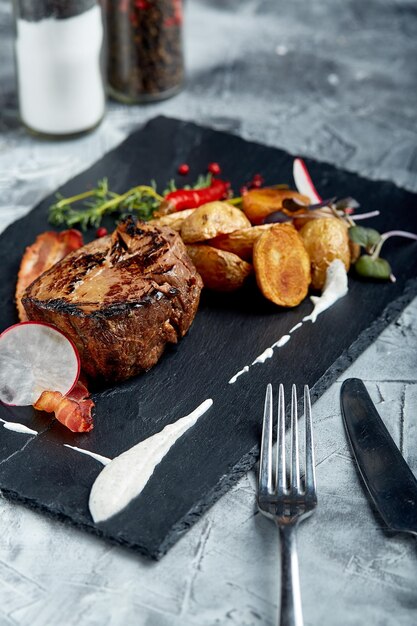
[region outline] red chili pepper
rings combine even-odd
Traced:
[[[216,179],[212,181],[211,186],[197,190],[179,190],[169,193],[165,196],[165,200],[174,207],[176,211],[178,211],[190,208],[196,208],[206,203],[217,200],[220,200],[226,197],[231,183]]]
[[[221,169],[219,164],[217,162],[213,162],[208,165],[208,170],[211,174],[215,175],[219,175],[221,173]]]
[[[184,163],[178,167],[178,174],[183,175],[187,175],[189,172],[190,168],[188,164]]]

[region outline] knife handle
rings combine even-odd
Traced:
[[[281,593],[280,626],[303,626],[303,624],[298,559],[296,543],[296,525],[283,525],[278,527],[281,541]]]

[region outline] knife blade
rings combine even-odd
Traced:
[[[363,382],[359,379],[353,378],[344,381],[341,390],[341,405],[342,417],[352,451],[364,483],[385,524],[392,530],[417,534],[417,481],[385,426],[370,397]]]

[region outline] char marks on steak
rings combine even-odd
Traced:
[[[198,308],[202,282],[187,254],[185,246],[178,234],[168,228],[151,225],[129,217],[120,223],[112,234],[94,241],[71,253],[34,281],[25,292],[22,301],[29,319],[52,323],[73,340],[79,352],[83,370],[91,377],[112,381],[120,381],[145,371],[157,363],[167,343],[176,343],[189,329]]]

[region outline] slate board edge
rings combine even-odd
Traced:
[[[141,128],[144,128],[148,123],[158,119],[170,120],[184,123],[208,130],[226,134],[242,139],[246,143],[274,150],[280,150],[294,158],[300,158],[308,164],[308,162],[327,166],[335,170],[341,170],[357,178],[374,183],[384,184],[388,183],[399,190],[405,191],[411,194],[416,194],[415,188],[402,186],[391,180],[386,178],[373,178],[363,174],[355,169],[351,169],[345,165],[336,165],[324,159],[314,156],[310,156],[292,152],[286,148],[271,144],[262,143],[252,139],[244,137],[238,133],[231,130],[222,130],[221,128],[191,121],[174,118],[162,115],[158,115],[144,124]]]
[[[215,503],[249,471],[257,462],[259,454],[259,447],[255,446],[234,466],[225,474],[214,488],[176,524],[172,528],[166,539],[160,546],[159,550],[151,550],[141,545],[129,542],[121,537],[117,538],[108,534],[92,525],[76,523],[68,516],[62,513],[57,513],[29,498],[23,497],[13,491],[5,489],[0,490],[3,496],[14,503],[18,503],[48,516],[48,517],[89,533],[113,545],[124,547],[153,560],[160,560],[167,552],[200,518]],[[353,344],[343,352],[340,356],[316,383],[311,390],[312,404],[334,383],[338,376],[344,372],[367,347],[372,344],[385,328],[396,320],[405,308],[417,294],[417,278],[407,281],[403,294],[388,305],[378,319],[374,320],[370,326],[362,332]],[[320,442],[315,441],[315,446],[319,446]]]
[[[303,160],[307,163],[310,162],[315,164],[324,165],[336,171],[343,171],[356,178],[378,184],[389,184],[399,190],[412,194],[416,193],[415,189],[401,186],[389,179],[385,178],[372,178],[362,174],[359,170],[351,169],[345,165],[336,165],[330,162],[315,156],[310,156],[292,152],[287,149],[278,145],[270,144],[266,144],[243,136],[238,133],[202,123],[161,115],[152,118],[142,125],[138,125],[132,132],[144,129],[149,124],[161,119],[180,123],[211,131],[229,135],[240,139],[246,143],[273,150],[280,150],[285,153],[294,158],[299,158]],[[130,135],[113,149],[110,152],[119,148],[122,143],[128,139]]]
[[[327,166],[334,170],[341,170],[361,180],[365,180],[377,184],[389,184],[399,190],[412,194],[416,193],[413,188],[402,187],[390,179],[384,178],[372,178],[361,173],[358,170],[350,169],[344,165],[335,165],[330,162],[315,156],[310,156],[299,153],[294,153],[285,148],[278,145],[271,144],[267,144],[248,138],[244,137],[238,133],[207,124],[197,122],[163,115],[158,115],[141,125],[139,125],[123,140],[114,149],[104,154],[108,154],[116,150],[128,139],[130,135],[145,128],[148,124],[156,122],[158,120],[166,120],[193,126],[198,129],[202,129],[229,135],[240,139],[246,143],[273,150],[280,150],[285,153],[294,158],[299,158],[307,162]]]
[[[52,511],[47,507],[7,489],[1,491],[6,498],[24,504],[30,508],[41,511],[50,517],[64,522],[95,535],[113,544],[124,546],[151,559],[159,560],[200,517],[203,513],[225,493],[255,464],[258,457],[258,446],[254,446],[236,465],[231,468],[197,505],[192,508],[182,519],[175,524],[164,542],[156,549],[149,549],[137,543],[132,543],[121,537],[116,537],[108,535],[99,528],[87,524],[74,522],[70,517],[62,513]],[[312,401],[314,402],[336,379],[376,338],[385,328],[398,317],[403,309],[417,293],[417,279],[410,279],[406,284],[402,295],[397,298],[386,307],[379,318],[363,331],[351,346],[344,351],[341,355],[317,382],[312,389]],[[275,146],[262,144],[241,137],[237,134],[227,132],[208,126],[164,116],[158,116],[139,126],[127,137],[102,157],[117,151],[135,133],[160,120],[194,126],[198,129],[213,130],[220,133],[233,135],[244,142],[273,150]],[[96,165],[97,161],[91,166],[61,184],[60,188],[87,172]],[[336,171],[340,169],[327,162],[314,159],[306,158],[306,161],[322,164]],[[1,235],[2,239],[7,238],[7,232],[18,223],[25,219],[26,215],[11,224]],[[391,181],[366,179],[374,183],[387,183],[394,188],[401,190],[399,186]],[[27,215],[37,209],[51,194],[47,194]],[[364,176],[349,172],[351,176],[364,180]],[[290,156],[295,156],[285,150]],[[405,190],[407,194],[413,192]]]
[[[153,560],[157,560],[161,557],[144,547],[134,543],[129,542],[122,538],[116,538],[112,535],[108,535],[100,529],[92,525],[75,522],[71,517],[65,514],[52,511],[49,507],[45,506],[30,498],[21,496],[16,491],[1,488],[0,491],[1,495],[11,502],[21,505],[35,512],[66,525],[81,531],[86,532],[112,545],[125,548]]]
[[[138,125],[132,132],[113,148],[106,152],[86,169],[81,171],[62,182],[60,186],[53,192],[48,193],[35,204],[27,213],[17,220],[8,225],[5,230],[0,233],[2,238],[17,224],[24,220],[27,215],[38,208],[47,199],[54,194],[59,192],[66,184],[89,171],[103,158],[115,152],[134,134],[143,130],[149,125],[161,120],[170,121],[187,125],[191,125],[199,129],[209,130],[223,134],[227,134],[242,140],[246,143],[255,145],[273,150],[277,149],[282,151],[294,158],[300,158],[305,161],[327,166],[336,171],[341,169],[353,176],[359,179],[381,184],[390,184],[395,188],[413,194],[414,190],[401,187],[391,180],[387,179],[377,178],[376,179],[365,176],[354,170],[345,169],[334,165],[328,161],[313,157],[305,156],[293,153],[284,148],[270,144],[264,144],[250,139],[246,139],[239,134],[219,129],[214,126],[205,125],[190,121],[162,115],[158,115],[141,125]]]

